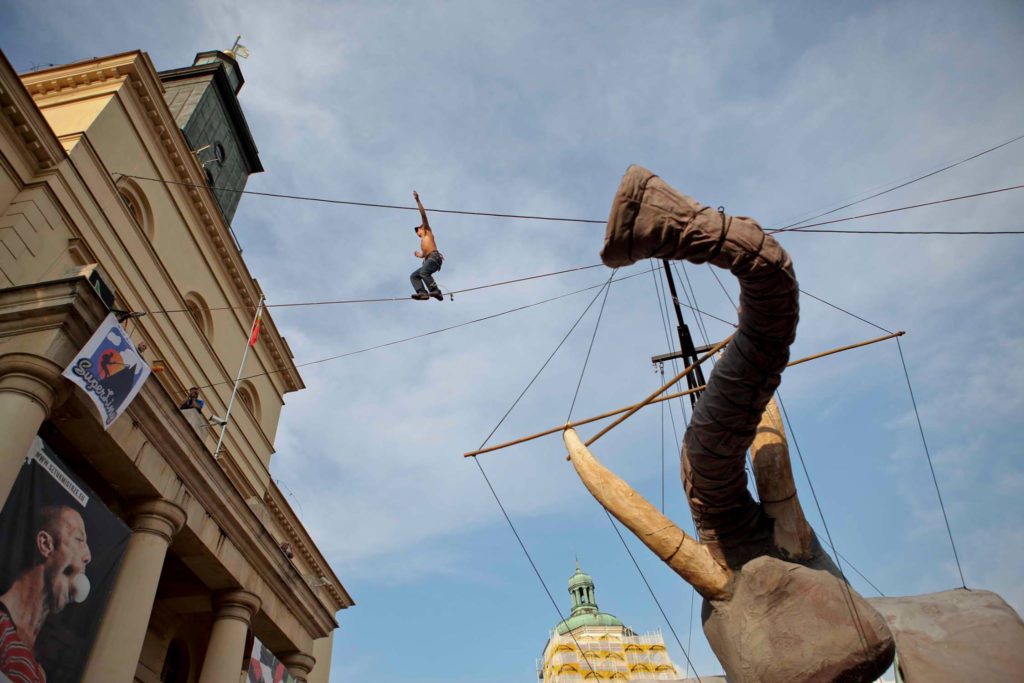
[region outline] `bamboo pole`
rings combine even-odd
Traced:
[[[826,356],[888,340],[905,334],[905,331],[898,331],[893,333],[862,342],[836,348],[816,354],[810,355],[789,363],[786,367],[790,367]]]
[[[618,415],[636,409],[688,395],[706,389],[706,384],[694,388],[651,399],[651,400],[609,411],[596,416],[566,423],[540,432],[478,450],[464,453],[464,457],[473,457],[517,445],[549,435]],[[885,341],[906,334],[903,330],[887,335],[854,344],[839,347],[791,361],[786,367],[791,367],[802,363],[838,353]],[[668,385],[674,384],[681,376]],[[655,395],[664,390],[662,387]]]
[[[734,335],[730,335],[712,348],[696,361],[688,366],[668,382],[640,402],[636,404],[625,413],[588,440],[584,445],[588,447],[605,434],[623,422],[667,390],[688,374],[694,369],[713,356],[730,342]]]

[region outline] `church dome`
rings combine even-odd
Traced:
[[[623,623],[615,616],[607,613],[599,612],[594,613],[580,614],[570,617],[558,625],[556,632],[560,635],[564,635],[579,628],[591,626],[598,627],[624,627]]]

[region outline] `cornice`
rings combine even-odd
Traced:
[[[1,50],[0,52],[0,116],[13,130],[35,162],[37,170],[45,170],[53,167],[66,157],[65,151],[34,103],[29,93]]]
[[[201,166],[177,126],[163,96],[164,86],[145,52],[135,51],[23,75],[22,81],[33,98],[42,99],[65,94],[70,91],[104,85],[115,79],[126,80],[143,108],[151,130],[160,141],[175,174],[173,180],[187,196],[207,235],[221,264],[226,270],[241,301],[245,305],[244,316],[250,318],[254,315],[260,292],[231,236],[230,231],[205,180]],[[269,334],[264,338],[271,341],[267,348],[274,366],[286,386],[285,393],[302,389],[304,385],[279,334]],[[272,323],[266,326],[276,332]]]
[[[315,545],[302,525],[294,516],[294,514],[280,496],[275,484],[271,483],[265,495],[265,503],[274,515],[276,519],[308,566],[319,576],[331,579],[324,587],[334,600],[336,610],[354,606],[354,601],[341,584],[340,579],[335,575],[318,551],[314,556]]]

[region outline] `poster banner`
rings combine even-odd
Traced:
[[[150,374],[150,368],[142,359],[133,343],[116,319],[115,315],[111,312],[62,374],[83,389],[97,407],[105,430],[108,428],[127,407],[135,397]]]
[[[247,677],[247,683],[295,683],[295,678],[289,673],[287,669],[258,639],[254,639],[253,647],[249,663]]]
[[[70,472],[47,445],[38,437],[26,458],[0,516],[0,628],[0,681],[7,679],[21,683],[75,683],[79,682],[131,532],[96,496]]]

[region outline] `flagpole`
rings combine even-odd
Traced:
[[[246,343],[238,372],[227,407],[224,420],[213,456],[216,461],[219,457],[219,453],[221,449],[226,432],[230,423],[230,418],[232,409],[237,393],[244,369],[249,349],[253,347],[252,338],[254,333],[259,323],[266,296],[261,296]]]

